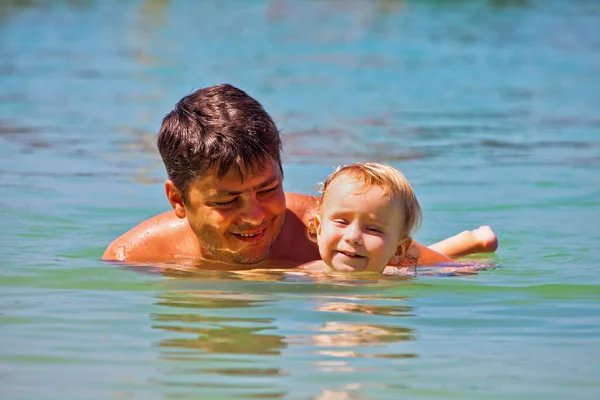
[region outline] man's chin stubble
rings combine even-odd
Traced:
[[[251,265],[258,264],[268,259],[278,236],[279,236],[285,220],[285,213],[274,236],[274,237],[262,257],[257,259],[250,259],[239,254],[233,251],[225,250],[220,251],[210,246],[204,245],[206,252],[217,261],[234,264],[245,265]]]
[[[234,263],[244,265],[249,265],[258,264],[268,259],[272,249],[273,244],[271,244],[264,254],[263,254],[261,258],[251,259],[248,258],[235,253],[232,253],[232,258]]]

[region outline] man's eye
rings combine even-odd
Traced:
[[[275,192],[278,189],[279,185],[278,185],[271,188],[258,192],[260,194],[267,194]]]
[[[236,199],[231,199],[233,200],[222,202],[214,202],[215,205],[220,206],[226,206],[231,205],[235,203]]]

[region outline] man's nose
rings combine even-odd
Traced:
[[[243,211],[241,215],[241,220],[246,223],[254,225],[260,225],[264,221],[265,217],[265,213],[262,204],[254,195],[245,201],[244,207]]]
[[[362,232],[359,226],[355,223],[352,223],[346,227],[344,234],[344,240],[348,243],[353,244],[357,244],[362,245]]]

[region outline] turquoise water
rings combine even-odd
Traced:
[[[373,399],[594,399],[600,397],[600,250],[600,116],[600,3],[591,0],[565,1],[234,1],[228,3],[155,0],[139,1],[79,1],[5,1],[0,4],[0,243],[0,398],[5,399],[191,399],[203,398]],[[285,141],[286,191],[311,193],[336,164],[360,160],[383,161],[399,167],[414,185],[426,217],[417,239],[426,244],[483,224],[492,224],[500,239],[500,249],[490,261],[501,266],[472,276],[363,279],[346,279],[318,282],[305,277],[204,272],[193,277],[171,276],[99,262],[106,244],[135,224],[168,208],[162,185],[165,175],[153,141],[161,120],[179,98],[199,87],[231,82],[259,100],[277,121]]]

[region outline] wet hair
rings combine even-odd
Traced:
[[[388,165],[379,163],[355,163],[337,167],[334,171],[325,181],[320,184],[320,188],[321,198],[316,209],[313,212],[313,218],[310,218],[307,227],[307,235],[310,240],[316,243],[316,229],[314,223],[314,215],[321,214],[324,199],[328,192],[328,188],[335,179],[344,176],[349,178],[359,184],[359,188],[356,194],[361,194],[375,186],[380,187],[383,191],[383,195],[389,197],[403,207],[404,212],[403,219],[404,227],[403,236],[412,236],[419,228],[422,222],[422,211],[415,193],[408,181],[400,171]]]
[[[214,170],[218,179],[223,178],[233,167],[243,180],[245,175],[257,173],[269,162],[276,161],[282,171],[281,160],[282,143],[279,132],[273,120],[258,102],[243,91],[229,84],[223,84],[198,90],[182,98],[171,112],[164,117],[157,139],[157,145],[169,178],[181,193],[185,203],[188,199],[189,184],[194,180]]]

